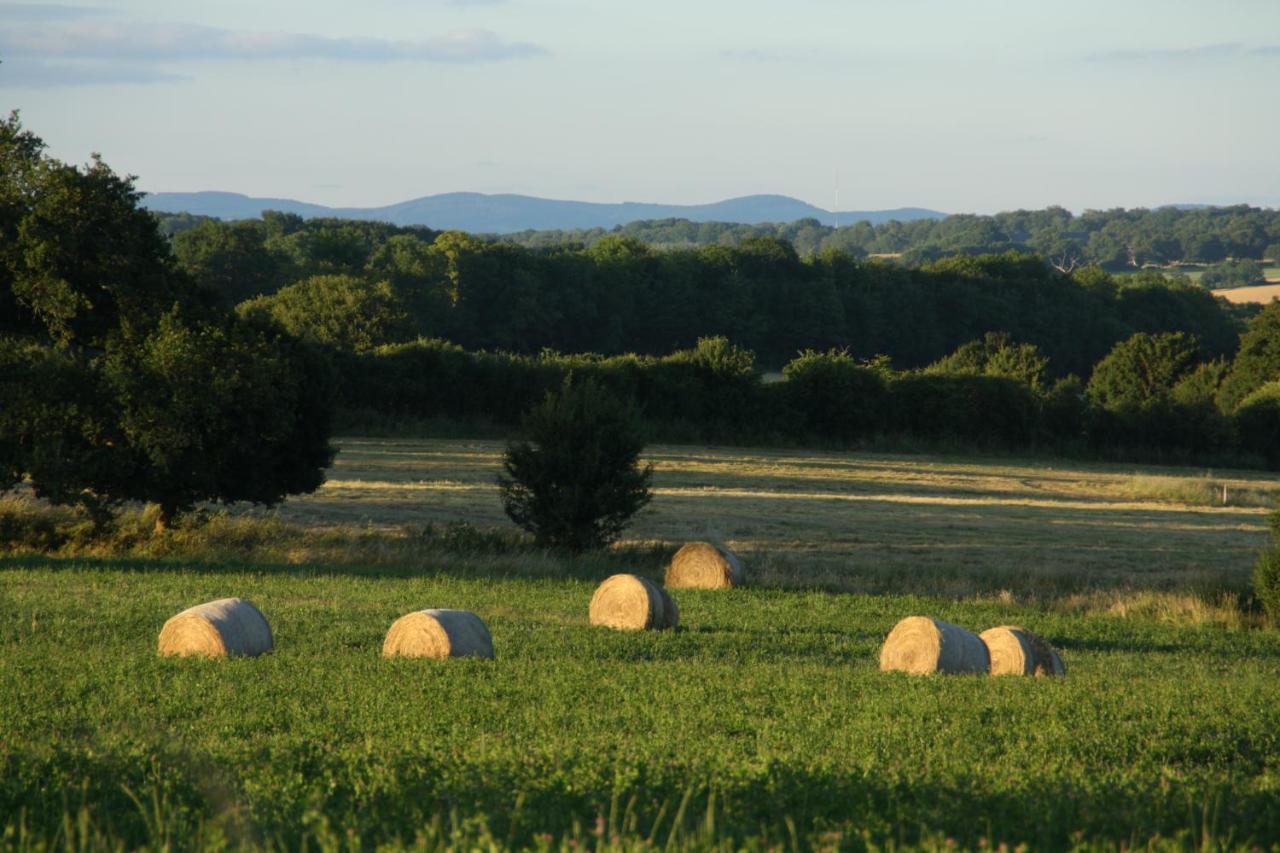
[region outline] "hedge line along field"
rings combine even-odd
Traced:
[[[423,551],[415,560],[411,526],[463,518],[480,525],[497,519],[486,502],[497,445],[348,441],[330,487],[283,510],[259,559],[234,561],[193,552],[162,558],[14,555],[0,560],[0,831],[4,846],[528,847],[863,848],[1027,843],[1042,849],[1157,843],[1175,847],[1270,847],[1280,843],[1280,633],[1241,619],[1198,618],[1195,612],[1119,605],[1153,595],[1206,599],[1241,587],[1262,534],[1271,479],[1233,473],[1223,508],[1218,479],[1102,466],[1064,470],[1006,461],[655,448],[658,494],[630,544],[610,555],[578,561],[528,552]],[[597,580],[632,560],[652,577],[679,538],[716,529],[738,547],[759,584],[731,591],[677,591],[683,631],[631,634],[590,628],[586,608]],[[896,620],[920,612],[976,630],[1013,622],[1041,633],[1063,653],[1066,679],[919,677],[877,672],[877,649]],[[231,594],[251,599],[271,621],[277,650],[261,658],[208,661],[157,658],[159,626],[186,606]],[[497,660],[383,660],[382,635],[398,615],[429,605],[475,610],[491,628]],[[320,560],[306,536],[357,542],[368,561]],[[386,528],[355,532],[360,507]],[[426,493],[419,480],[477,487]],[[1019,564],[1029,576],[1003,595]],[[1097,572],[1068,589],[1070,573]]]

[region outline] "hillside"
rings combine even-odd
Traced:
[[[313,217],[378,220],[402,226],[423,225],[439,230],[455,229],[478,233],[509,233],[530,230],[609,228],[640,220],[679,218],[697,222],[724,222],[746,224],[793,221],[809,218],[845,225],[862,220],[875,224],[896,220],[940,219],[946,214],[921,208],[901,208],[892,210],[831,212],[783,195],[753,195],[701,205],[680,205],[637,203],[608,204],[548,199],[510,194],[451,193],[428,196],[380,207],[334,208],[286,199],[253,197],[227,192],[197,192],[189,193],[156,193],[145,196],[144,205],[153,211],[169,213],[183,212],[226,219],[258,218],[266,209]]]

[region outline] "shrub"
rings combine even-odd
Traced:
[[[549,392],[543,402],[525,415],[522,440],[508,445],[498,485],[505,512],[517,524],[534,535],[537,544],[579,551],[601,547],[617,538],[631,517],[649,502],[652,466],[639,466],[638,458],[644,444],[635,404],[607,394],[594,380],[575,382],[571,374],[558,392]]]
[[[1280,467],[1280,393],[1280,379],[1264,385],[1245,398],[1232,416],[1240,449],[1260,455],[1272,469]]]
[[[1249,321],[1246,331],[1241,335],[1239,349],[1232,364],[1230,372],[1223,382],[1218,393],[1218,404],[1223,412],[1231,413],[1254,391],[1263,385],[1280,377],[1280,303],[1273,301]]]
[[[1001,377],[933,374],[901,374],[889,384],[893,415],[892,422],[899,431],[927,441],[947,440],[982,446],[1023,447],[1030,442],[1036,423],[1036,401],[1030,389],[1022,382]]]
[[[1270,617],[1280,623],[1280,543],[1262,552],[1253,568],[1253,583],[1255,594]]]
[[[807,349],[785,366],[782,372],[788,381],[783,385],[788,403],[803,420],[806,428],[813,434],[844,441],[852,441],[869,435],[881,428],[886,406],[887,393],[884,380],[876,371],[857,364],[847,351],[833,350],[824,353]]]

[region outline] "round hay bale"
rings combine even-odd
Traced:
[[[410,613],[396,620],[386,634],[382,651],[383,656],[424,657],[428,658],[473,657],[493,659],[495,655],[490,633],[483,621],[473,612],[454,609],[428,609]]]
[[[663,591],[647,579],[629,574],[616,574],[601,583],[594,593],[589,606],[589,624],[624,630],[659,630],[674,626],[679,617],[673,601],[669,618]]]
[[[1065,666],[1057,652],[1047,641],[1037,635],[1018,626],[999,626],[983,632],[980,637],[987,646],[990,654],[991,670],[992,675],[1030,675],[1061,676],[1066,674]]]
[[[238,656],[252,657],[271,651],[273,647],[272,632],[263,614],[248,601],[238,598],[227,598],[209,602],[189,608],[166,621],[159,636],[158,649],[160,655],[219,657]]]
[[[952,674],[989,672],[990,660],[987,648],[978,636],[961,627],[923,616],[906,617],[896,624],[887,637],[880,653],[880,670],[885,671],[895,670],[918,674],[926,674],[938,672]]]
[[[738,557],[725,547],[706,542],[692,542],[684,545],[677,551],[665,573],[664,586],[672,588],[719,589],[740,586],[746,582],[745,573]]]

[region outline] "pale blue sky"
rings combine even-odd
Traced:
[[[1069,3],[1032,0],[654,0],[626,4],[594,0],[221,0],[215,3],[123,0],[84,5],[0,4],[0,110],[16,109],[59,157],[80,163],[94,150],[149,191],[225,190],[340,205],[376,205],[447,191],[513,192],[594,201],[704,202],[759,192],[785,193],[831,209],[857,209],[915,206],[981,212],[1059,204],[1075,209],[1195,202],[1280,204],[1280,0],[1075,0]]]

